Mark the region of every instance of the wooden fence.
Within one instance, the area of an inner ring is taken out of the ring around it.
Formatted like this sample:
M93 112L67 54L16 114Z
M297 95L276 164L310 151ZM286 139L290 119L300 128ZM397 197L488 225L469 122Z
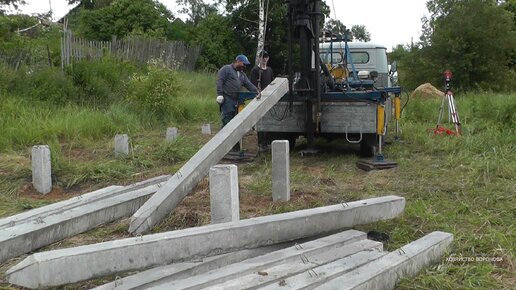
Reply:
M76 61L83 60L97 60L107 55L111 55L112 57L144 63L154 62L163 64L172 69L187 71L191 71L195 68L195 64L200 53L200 47L189 45L182 41L163 41L140 38L135 38L118 40L114 37L111 41L91 41L82 39L74 36L70 30L65 29L61 43L61 62L62 68Z

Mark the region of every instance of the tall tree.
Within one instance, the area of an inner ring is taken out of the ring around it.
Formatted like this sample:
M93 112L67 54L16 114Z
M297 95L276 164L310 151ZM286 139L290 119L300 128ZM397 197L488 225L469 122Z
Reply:
M203 19L207 17L212 14L218 13L217 4L210 4L206 3L202 0L176 0L177 5L183 7L178 11L187 15L188 15L188 19L195 27Z
M81 20L79 24L79 33L85 37L90 39L103 40L110 40L113 35L122 38L129 35L145 35L160 38L166 38L171 28L171 22L174 18L171 12L162 4L153 0L121 0L113 2L111 5L98 9L81 11L80 16Z
M455 84L464 89L475 89L475 88L500 90L510 88L514 89L516 77L514 69L510 69L509 65L516 46L516 33L513 19L514 15L509 11L505 10L496 0L431 0L426 3L431 15L427 24L428 33L432 33L428 37L430 46L426 49L424 55L434 67L434 73L440 77L440 72L449 68L455 72Z
M232 28L231 19L222 15L212 14L200 22L195 28L193 38L195 43L202 47L201 55L198 61L198 67L205 70L213 71L225 64L231 63L236 54L243 52L242 43L237 38L237 36Z
M256 52L255 63L258 64L259 62L259 55L260 51L263 51L265 46L266 23L266 19L268 12L269 0L258 0L259 4L258 15L258 31L257 48Z
M353 25L351 28L351 32L354 39L359 40L357 41L367 42L371 40L371 36L367 29L366 29L365 25Z
M270 59L269 64L275 72L282 73L286 73L286 68L288 52L286 39L287 39L288 28L286 5L283 1L270 1L266 21L265 37L266 41L264 47L270 54ZM225 7L226 13L230 18L232 23L232 28L236 34L238 39L244 48L244 52L254 57L258 41L258 27L259 23L258 18L259 5L258 0L221 0ZM323 2L321 2L321 24L325 23L323 19L329 15L329 7Z
M23 0L0 0L0 15L2 15L4 13L5 9L12 5L16 10L20 4L21 5L26 4L27 3Z
M327 30L331 31L334 35L343 35L346 31L346 27L340 20L332 19L331 18L327 20L324 26L324 29Z

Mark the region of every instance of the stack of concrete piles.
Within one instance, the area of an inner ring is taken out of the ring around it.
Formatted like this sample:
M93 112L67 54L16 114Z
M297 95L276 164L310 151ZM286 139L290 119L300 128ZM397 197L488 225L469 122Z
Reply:
M128 186L111 186L66 200L8 217L0 220L0 262L32 251L63 239L73 236L91 229L99 225L111 222L121 218L130 216L136 212L152 194L156 192L171 176L166 175L157 177Z
M434 232L391 253L383 252L382 243L368 240L365 233L354 230L341 231L354 226L399 216L404 208L404 199L396 196L387 196L342 204L244 220L131 238L71 248L33 254L6 272L10 283L29 288L58 286L105 276L122 276L131 271L144 271L135 275L119 278L99 289L255 289L259 288L276 289L281 286L287 289L311 289L317 287L324 289L392 289L400 278L413 276L425 266L439 259L453 239L450 233Z

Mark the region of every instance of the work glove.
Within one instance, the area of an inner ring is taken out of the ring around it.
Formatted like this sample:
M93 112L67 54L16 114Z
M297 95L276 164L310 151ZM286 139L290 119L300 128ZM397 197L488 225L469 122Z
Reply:
M218 97L217 95L216 101L219 105L223 103L224 101L224 97L220 95Z

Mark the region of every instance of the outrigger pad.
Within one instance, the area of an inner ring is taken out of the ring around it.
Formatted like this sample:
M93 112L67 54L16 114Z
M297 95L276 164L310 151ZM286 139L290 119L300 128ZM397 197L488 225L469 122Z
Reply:
M255 154L249 153L245 151L231 151L223 157L223 160L235 161L236 162L252 162L257 155Z
M356 162L357 167L361 169L366 171L377 170L381 170L395 168L399 165L396 162L384 159L383 160L379 160L375 158L371 159L363 159Z

